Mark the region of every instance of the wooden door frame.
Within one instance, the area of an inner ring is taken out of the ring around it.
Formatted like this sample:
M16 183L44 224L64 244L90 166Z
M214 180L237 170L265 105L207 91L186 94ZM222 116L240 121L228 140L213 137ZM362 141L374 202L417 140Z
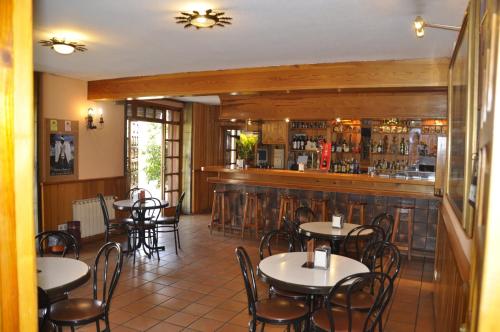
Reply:
M34 115L33 92L32 25L32 2L28 0L1 0L0 5L0 85L0 101L1 105L0 120L0 187L2 191L0 198L0 233L3 237L0 246L0 331L37 331L37 312L35 255L33 243L34 239L34 209L33 205L34 181Z

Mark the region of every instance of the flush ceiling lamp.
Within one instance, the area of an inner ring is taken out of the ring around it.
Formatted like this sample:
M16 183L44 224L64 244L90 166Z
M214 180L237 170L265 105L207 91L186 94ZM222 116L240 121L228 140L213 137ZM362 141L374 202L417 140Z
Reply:
M192 13L185 12L181 12L182 16L175 17L177 24L185 24L183 28L188 28L192 26L196 27L196 29L205 28L212 28L216 26L224 27L226 25L230 25L232 18L225 16L225 12L216 12L211 9L207 9L203 15L198 11L192 11Z
M419 39L423 37L425 33L424 29L425 27L442 29L455 31L459 31L461 27L446 25L429 23L425 21L424 20L421 16L417 16L414 21L414 28L416 35Z
M87 49L84 44L81 44L77 42L69 42L64 39L59 39L54 37L48 40L42 40L38 42L44 46L50 47L56 52L60 54L64 54L65 55L75 53L73 52L78 51L82 52L87 50Z

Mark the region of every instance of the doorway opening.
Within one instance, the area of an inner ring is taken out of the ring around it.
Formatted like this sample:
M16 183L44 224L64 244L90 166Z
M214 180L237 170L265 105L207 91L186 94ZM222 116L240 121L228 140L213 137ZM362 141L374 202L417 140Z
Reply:
M162 125L163 124L143 121L132 121L132 126L137 128L137 133L138 141L137 147L138 151L137 156L137 166L138 172L137 183L137 187L144 188L151 192L153 197L162 197L161 190L162 150L161 134L162 132Z

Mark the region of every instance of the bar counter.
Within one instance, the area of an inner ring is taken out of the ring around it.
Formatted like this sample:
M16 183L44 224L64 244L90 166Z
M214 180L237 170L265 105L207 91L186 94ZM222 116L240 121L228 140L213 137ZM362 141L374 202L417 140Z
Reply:
M209 177L207 182L218 184L246 185L253 186L316 191L347 193L365 195L374 195L409 198L432 199L439 199L434 194L434 181L428 180L420 180L389 178L375 176L371 176L367 174L348 174L328 173L323 171L311 170L307 170L303 172L289 170L252 168L244 169L236 169L220 166L209 166L204 168L205 172L217 173L217 177Z

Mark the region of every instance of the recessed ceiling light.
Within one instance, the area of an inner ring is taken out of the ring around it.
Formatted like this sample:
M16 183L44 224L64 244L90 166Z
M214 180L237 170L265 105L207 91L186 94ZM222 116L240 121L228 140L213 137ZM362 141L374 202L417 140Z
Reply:
M134 99L132 97L128 97L127 99L126 97L126 100L130 100L129 101Z
M164 96L145 96L143 97L138 97L135 99L140 100L150 100L159 99L163 99L166 97Z
M234 118L233 118L229 120L232 122L236 122L238 120Z
M230 95L234 96L238 95L238 92L231 92Z
M192 26L196 27L196 29L205 28L212 28L216 26L224 27L226 25L230 25L232 18L224 16L226 12L216 12L211 9L207 9L203 15L199 11L195 10L191 12L180 12L184 16L179 16L175 17L177 24L185 24L183 28L188 28Z
M77 42L69 42L64 39L59 39L54 37L48 40L42 40L38 42L43 45L41 46L45 46L49 47L55 51L60 54L64 54L65 55L74 53L76 51L80 51L82 52L87 50L87 49L84 44L81 44Z
M285 118L285 122L288 123L290 122L290 119L289 118Z

